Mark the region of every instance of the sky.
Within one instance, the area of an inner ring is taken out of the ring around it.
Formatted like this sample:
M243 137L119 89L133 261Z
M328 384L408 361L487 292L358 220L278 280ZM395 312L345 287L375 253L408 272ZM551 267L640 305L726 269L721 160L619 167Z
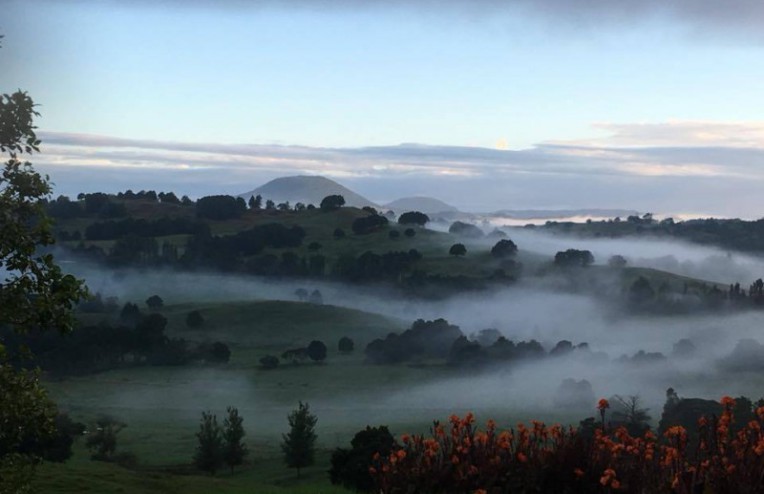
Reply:
M547 208L622 208L655 213L760 217L764 204L764 120L759 110L764 107L764 3L757 0L439 0L249 0L0 0L0 33L5 35L0 53L0 91L26 90L38 104L42 153L31 158L38 169L50 175L58 193L156 189L194 196L245 192L281 175L318 174L332 178L379 203L414 194L436 197L467 211Z

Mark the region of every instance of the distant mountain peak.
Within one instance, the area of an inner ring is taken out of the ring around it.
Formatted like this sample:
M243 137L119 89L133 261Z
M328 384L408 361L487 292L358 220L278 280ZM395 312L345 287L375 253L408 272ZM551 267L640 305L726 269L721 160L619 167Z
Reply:
M431 214L451 212L458 212L457 208L435 198L422 196L414 196L397 199L383 206L383 209L390 209L397 213L409 211L418 211L427 214Z
M362 207L368 206L377 207L373 202L342 185L323 176L315 175L298 175L276 178L257 188L238 195L246 200L251 196L261 195L265 201L269 199L277 203L288 201L292 204L299 202L318 206L323 198L329 195L343 195L347 206Z

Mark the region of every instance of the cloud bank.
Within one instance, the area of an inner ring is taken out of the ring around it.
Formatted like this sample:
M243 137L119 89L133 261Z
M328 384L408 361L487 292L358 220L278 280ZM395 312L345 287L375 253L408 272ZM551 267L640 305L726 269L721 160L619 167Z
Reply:
M73 195L82 191L140 189L170 190L195 196L219 193L240 193L279 176L303 174L322 175L338 180L374 200L382 202L408 195L432 195L471 212L511 208L615 207L657 212L705 214L753 217L763 208L760 193L764 180L764 123L675 122L650 124L597 124L598 129L610 133L599 139L584 141L548 141L528 149L516 150L410 144L391 146L349 148L169 142L76 134L41 132L43 153L33 159L38 168L51 176L58 193Z

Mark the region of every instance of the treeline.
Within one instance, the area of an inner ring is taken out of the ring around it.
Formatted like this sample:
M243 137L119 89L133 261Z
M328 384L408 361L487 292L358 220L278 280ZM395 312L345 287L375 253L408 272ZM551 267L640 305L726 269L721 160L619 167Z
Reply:
M528 225L527 228L540 228L548 231L585 236L619 238L617 237L648 235L654 237L670 237L706 245L712 245L744 251L764 251L764 218L751 221L736 219L697 219L682 221L676 221L670 218L658 221L649 213L642 216L630 216L624 220L620 218L582 223L549 221L543 226Z
M128 303L123 306L116 323L104 321L94 325L84 325L69 335L63 335L50 331L31 331L24 335L5 329L0 330L0 336L13 363L22 367L36 366L53 375L70 375L97 372L125 366L148 365L186 365L194 362L225 363L230 359L230 348L223 342L193 343L181 338L171 338L166 335L167 319L159 313L143 314L136 304ZM190 312L187 324L192 327L197 320Z
M562 356L575 351L589 352L588 344L584 343L575 345L566 340L559 341L548 353L537 340L513 342L504 337L496 330L485 330L473 340L468 339L458 326L450 324L447 320L441 318L429 321L420 319L415 321L410 328L401 333L390 333L384 338L375 339L368 344L364 352L368 362L376 364L390 364L432 359L444 360L451 365L476 367L492 363L509 362L531 359L537 359L549 356ZM494 337L484 337L487 332Z

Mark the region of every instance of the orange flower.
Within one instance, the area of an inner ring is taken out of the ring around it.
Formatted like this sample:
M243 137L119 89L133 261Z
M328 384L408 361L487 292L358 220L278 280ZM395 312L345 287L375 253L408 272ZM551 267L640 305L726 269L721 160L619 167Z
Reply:
M576 468L575 470L574 468L574 473L578 479L584 476L584 472L580 468Z
M617 479L613 479L610 484L613 489L618 490L620 487L620 483Z
M604 410L610 408L610 407L609 403L607 399L601 398L598 402L597 409L600 410Z
M727 407L734 407L736 403L735 399L732 398L728 396L725 396L721 398L721 402L722 406Z
M528 459L526 455L524 453L520 452L517 453L517 458L519 462L524 463L526 463Z
M406 456L406 452L403 450L398 450L396 453L397 457L401 460L405 458Z

